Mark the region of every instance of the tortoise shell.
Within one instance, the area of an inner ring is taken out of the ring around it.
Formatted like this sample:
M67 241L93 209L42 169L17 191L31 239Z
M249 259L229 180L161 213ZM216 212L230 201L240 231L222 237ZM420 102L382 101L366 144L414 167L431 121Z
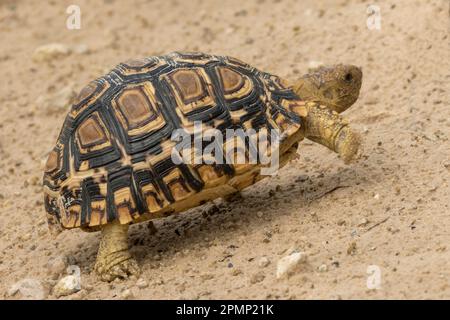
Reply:
M128 61L120 64L104 76L93 81L81 90L66 118L55 146L48 156L44 177L44 202L50 227L74 228L79 227L93 232L100 226L117 220L124 224L160 217L185 210L244 188L260 179L258 164L176 164L172 161L171 152L175 144L171 138L173 130L182 129L192 135L195 121L201 121L204 129L213 128L223 132L231 128L253 129L259 132L263 129L277 129L290 135L301 127L301 118L297 109L304 107L304 102L276 76L262 72L235 58L197 53L173 53L163 56L157 56Z

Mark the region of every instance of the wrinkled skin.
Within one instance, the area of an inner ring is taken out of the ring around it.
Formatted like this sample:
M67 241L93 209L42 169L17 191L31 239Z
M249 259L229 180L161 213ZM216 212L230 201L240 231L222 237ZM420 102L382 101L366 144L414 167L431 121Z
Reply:
M345 65L339 64L331 67L324 66L311 70L311 72L301 77L292 87L302 100L314 102L327 106L330 109L339 113L343 112L356 102L359 95L362 82L362 72L358 67L351 65Z

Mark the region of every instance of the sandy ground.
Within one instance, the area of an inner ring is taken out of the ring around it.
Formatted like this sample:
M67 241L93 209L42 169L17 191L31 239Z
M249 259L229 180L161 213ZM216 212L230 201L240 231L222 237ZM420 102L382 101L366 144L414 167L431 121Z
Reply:
M375 1L381 10L381 30L369 30L366 25L368 1L263 1L176 1L0 1L0 70L0 296L4 298L27 298L26 290L14 293L10 287L24 279L33 279L43 290L39 297L53 299L52 287L64 274L65 263L81 267L81 291L60 299L136 298L141 299L197 299L236 298L311 299L450 298L450 89L449 2L444 0ZM145 224L133 226L130 233L130 245L143 271L141 278L103 284L92 271L100 235L79 230L61 233L55 240L48 234L42 199L42 161L53 146L68 108L67 101L89 81L129 58L167 53L176 50L195 50L235 56L259 68L292 80L317 63L352 63L363 67L364 79L360 100L345 114L364 137L364 155L358 163L347 166L325 148L306 141L299 148L300 158L281 170L279 175L245 190L243 199L230 203L220 202L155 222L157 233L152 235ZM277 261L294 250L306 252L309 258L289 277L280 280L275 277ZM37 47L60 42L68 51L45 61L32 59ZM66 30L66 7L75 2L81 7L81 30ZM367 288L368 267L373 265L379 272L379 289Z

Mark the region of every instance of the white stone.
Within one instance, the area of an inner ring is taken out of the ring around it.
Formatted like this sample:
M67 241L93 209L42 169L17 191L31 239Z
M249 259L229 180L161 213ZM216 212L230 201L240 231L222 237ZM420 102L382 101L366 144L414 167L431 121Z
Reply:
M81 285L80 281L79 276L73 275L69 275L59 280L59 281L55 286L53 289L53 293L56 297L67 296L72 294L81 290Z
M328 270L328 266L325 264L323 264L319 266L318 269L319 272L327 272Z
M136 286L140 289L144 289L148 287L148 283L145 279L141 278L139 278L136 283Z
M324 63L320 61L312 60L308 62L308 68L313 69L317 68L324 65Z
M70 51L68 47L62 44L58 43L52 43L44 45L43 45L35 49L35 50L32 56L33 61L37 62L41 62L50 61L56 58L67 55L71 52Z
M30 240L32 237L31 233L26 233L21 236L20 237L21 241L25 241L23 242Z
M359 227L363 227L367 225L369 222L370 221L366 218L362 218L360 222L359 222L357 226Z
M132 299L134 298L134 294L132 290L130 289L127 289L123 290L121 294L121 298L125 300Z
M258 262L258 266L263 268L268 266L270 264L270 260L266 257L261 257Z
M276 275L277 279L280 279L292 273L299 264L306 262L306 260L307 256L305 252L295 252L279 260L277 264L277 268Z

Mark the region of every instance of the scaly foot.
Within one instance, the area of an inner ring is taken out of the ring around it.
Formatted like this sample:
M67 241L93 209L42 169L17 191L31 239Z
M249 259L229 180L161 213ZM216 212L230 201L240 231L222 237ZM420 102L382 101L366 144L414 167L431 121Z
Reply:
M345 126L338 134L335 141L336 145L336 149L343 160L347 164L358 158L360 154L361 140L360 135L350 130L349 126Z
M131 275L137 275L140 273L140 269L136 261L132 257L128 250L128 246L127 235L129 226L125 224L121 224L117 222L112 222L102 227L102 236L95 266L95 270L103 281L112 281L117 278L124 279Z
M102 258L98 258L95 266L95 270L100 277L102 281L111 282L117 278L121 279L125 279L132 275L138 276L140 273L140 269L138 263L130 256L128 252L117 252L112 255ZM122 256L117 254L122 253Z

